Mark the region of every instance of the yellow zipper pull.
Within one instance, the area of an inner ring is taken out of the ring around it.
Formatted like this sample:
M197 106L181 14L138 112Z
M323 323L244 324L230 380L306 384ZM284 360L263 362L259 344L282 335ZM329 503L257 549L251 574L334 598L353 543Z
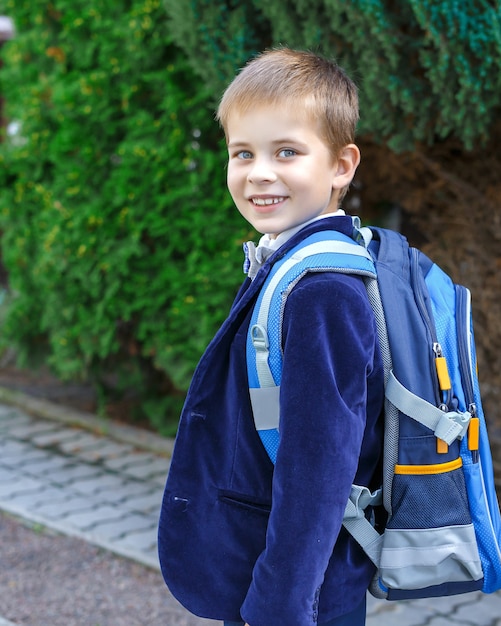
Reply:
M479 456L480 430L480 420L477 416L476 404L472 403L469 407L469 410L472 416L468 428L468 448L472 453L472 461L477 464Z
M442 349L439 343L434 344L435 360L435 365L437 373L439 384L441 391L451 391L451 383L447 365L446 359L443 355Z
M452 387L448 370L447 363L442 350L441 346L438 342L433 344L433 348L435 355L435 364L439 385L441 392L450 392ZM438 438L437 439L437 444L436 449L438 454L445 454L448 452L449 448L448 444L444 441Z
M446 454L448 451L449 447L447 443L443 440L439 438L437 438L436 450L438 454Z

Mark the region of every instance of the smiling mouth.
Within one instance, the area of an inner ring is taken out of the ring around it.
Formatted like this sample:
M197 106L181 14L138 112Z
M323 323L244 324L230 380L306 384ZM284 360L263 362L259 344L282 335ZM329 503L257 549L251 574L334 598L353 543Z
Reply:
M257 206L270 206L276 204L277 204L286 200L286 197L275 197L273 198L251 198L252 203Z

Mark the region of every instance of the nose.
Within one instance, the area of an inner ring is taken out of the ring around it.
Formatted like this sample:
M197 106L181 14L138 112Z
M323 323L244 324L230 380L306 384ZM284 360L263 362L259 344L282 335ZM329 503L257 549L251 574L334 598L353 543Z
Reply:
M269 159L265 158L259 158L255 157L253 161L247 177L249 182L256 184L265 184L273 182L277 180L277 176Z

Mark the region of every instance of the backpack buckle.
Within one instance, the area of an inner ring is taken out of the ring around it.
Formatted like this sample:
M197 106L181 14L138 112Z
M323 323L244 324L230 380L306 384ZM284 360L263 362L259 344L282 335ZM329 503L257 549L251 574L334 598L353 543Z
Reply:
M256 352L269 352L269 344L268 335L265 328L259 324L255 324L250 330L252 342Z
M451 411L444 414L443 418L439 422L434 432L436 436L446 442L450 445L456 439L462 440L466 433L472 416L469 411L462 412L456 411Z

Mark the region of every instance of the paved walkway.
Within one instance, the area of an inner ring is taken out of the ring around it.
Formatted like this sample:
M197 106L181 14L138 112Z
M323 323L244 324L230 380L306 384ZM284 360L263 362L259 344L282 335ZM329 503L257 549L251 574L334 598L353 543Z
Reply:
M67 534L79 537L120 555L131 558L152 568L159 568L156 550L157 522L164 484L169 465L168 456L161 453L161 449L169 450L169 443L157 437L157 445L148 445L142 436L137 438L140 445L134 445L130 427L123 430L127 436L120 437L119 429L114 429L111 437L97 434L46 417L32 417L19 408L0 403L0 509ZM444 626L448 625L501 626L501 593L489 595L474 593L447 598L389 603L369 598L367 626ZM217 623L200 619L201 626ZM0 618L0 626L9 624Z

